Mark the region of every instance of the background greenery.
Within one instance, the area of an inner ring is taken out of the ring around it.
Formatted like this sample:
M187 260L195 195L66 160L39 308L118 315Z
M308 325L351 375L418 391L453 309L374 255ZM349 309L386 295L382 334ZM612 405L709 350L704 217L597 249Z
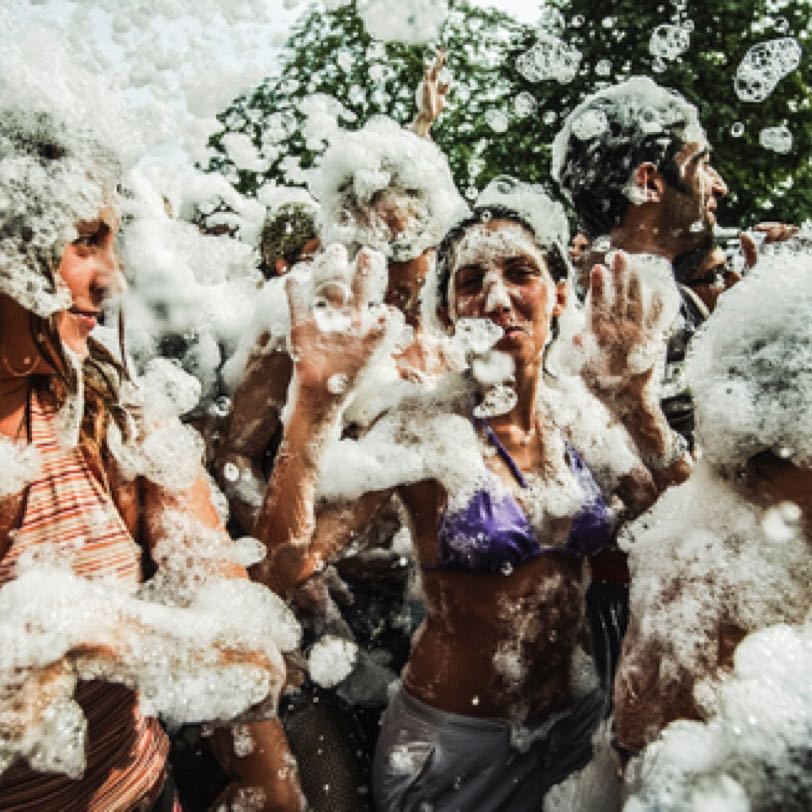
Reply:
M302 134L301 100L312 93L330 94L347 109L344 126L355 129L375 113L383 113L406 125L415 113L414 92L425 62L440 44L446 49L453 82L448 107L431 134L447 155L460 190L471 196L497 174L507 173L529 180L548 182L550 144L564 117L588 92L638 73L679 90L696 105L715 151L715 163L732 190L719 215L723 225L744 225L769 218L798 223L812 217L812 115L809 78L812 2L805 0L672 0L660 3L635 0L551 0L543 11L541 24L582 53L579 69L571 82L529 82L516 67L516 59L536 42L541 29L523 25L499 12L452 1L452 9L439 41L420 48L371 40L352 4L329 13L320 5L303 14L284 50L281 70L251 93L237 99L220 117L224 129L210 141L216 153L208 168L223 172L241 192L251 194L268 179L281 184L301 183L298 169L312 166L320 151L308 147ZM780 81L772 95L760 104L740 101L732 86L736 69L747 50L757 42L793 35L805 50L800 67ZM222 146L222 136L229 131L243 131L273 159L266 173L258 174L235 168ZM658 60L648 50L652 30L665 23L691 27L689 49L675 60ZM758 144L761 128L786 124L795 138L792 151L782 156ZM537 108L529 115L517 108L516 96L532 96Z

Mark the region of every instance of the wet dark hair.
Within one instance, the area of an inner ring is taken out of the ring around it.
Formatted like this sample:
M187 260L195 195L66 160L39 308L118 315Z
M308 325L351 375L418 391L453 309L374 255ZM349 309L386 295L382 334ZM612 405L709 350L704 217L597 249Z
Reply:
M652 163L671 186L684 191L685 187L675 157L686 142L685 131L691 121L688 103L676 92L660 88L674 100L668 107L671 121L660 121L656 132L646 132L637 118L624 115L627 111L620 111L615 98L597 95L571 115L581 115L585 112L595 112L605 116L608 128L604 136L581 139L570 132L565 147L558 179L559 187L566 193L575 209L579 222L591 239L609 232L621 222L631 202L624 191L635 168L643 163Z
M501 205L474 207L470 216L461 221L446 234L437 250L437 269L438 301L442 307L448 307L448 291L451 274L451 261L455 247L468 229L475 225L486 223L492 220L505 220L519 224L531 234L543 250L548 270L555 283L569 276L569 265L564 255L562 247L555 243L547 246L541 245L531 224L521 215L513 209Z

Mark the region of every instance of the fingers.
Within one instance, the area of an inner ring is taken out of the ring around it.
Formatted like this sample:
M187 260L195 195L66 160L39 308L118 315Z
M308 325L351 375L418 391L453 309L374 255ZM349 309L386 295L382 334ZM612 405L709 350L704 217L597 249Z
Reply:
M352 324L354 328L360 327L369 299L369 282L371 275L372 255L368 249L362 247L356 255L355 271L352 281L351 295L352 317Z
M608 307L606 299L605 282L605 275L608 271L604 265L597 264L591 269L590 278L591 316L593 329L597 323L604 319L608 312Z
M758 257L758 248L755 241L749 233L743 231L739 236L740 243L745 262L748 267L751 268L756 264Z
M626 304L626 317L638 323L642 323L643 317L642 287L639 274L632 269L628 275L627 301Z
M663 297L659 293L655 293L652 298L651 304L646 319L646 329L648 333L652 333L656 328L662 317L665 305Z
M611 271L613 275L614 289L614 303L616 311L620 311L625 310L625 305L629 280L628 273L628 262L625 253L621 251L616 251L611 262Z
M446 56L445 51L440 47L430 68L430 73L426 76L435 82L438 78L439 74L444 66L446 61Z
M799 229L797 226L778 222L763 222L756 225L753 230L757 232L765 234L764 243L781 242L789 239L797 233Z
M291 325L291 329L301 326L308 318L310 309L309 292L307 284L303 281L294 276L288 276L285 280L285 291L289 308Z

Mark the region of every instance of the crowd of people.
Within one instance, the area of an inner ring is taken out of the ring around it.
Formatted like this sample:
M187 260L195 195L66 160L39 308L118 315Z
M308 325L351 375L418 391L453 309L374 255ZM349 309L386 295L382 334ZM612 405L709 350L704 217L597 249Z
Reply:
M58 625L73 631L53 649L54 615L35 616L25 627L40 643L0 670L0 810L52 810L541 810L570 786L564 809L697 808L703 783L685 780L683 806L669 807L640 769L673 723L712 724L737 673L736 649L747 636L780 623L803 629L809 604L812 431L805 406L812 363L808 318L812 256L806 232L778 223L761 224L742 236L744 262L733 267L715 239L718 206L727 193L695 108L678 93L640 76L596 92L568 114L554 145L550 177L566 207L543 187L500 175L466 205L429 131L445 100L441 56L423 77L419 114L410 128L377 118L330 144L304 193L270 212L257 245L264 282L240 344L222 372L229 408L182 421L184 408L157 410L142 382L160 372L171 379L160 364L137 373L125 350L98 342L95 328L124 288L115 250L119 222L115 170L41 113L7 109L0 121L0 165L20 164L33 190L0 214L0 454L11 474L0 473L0 591L3 614L16 607L13 586L56 559L83 583ZM812 796L802 771L763 765L771 793L732 756L724 768L756 809L803 809ZM228 612L233 600L246 636L169 633L199 623L197 611ZM587 803L589 767L602 747L613 754L597 800ZM35 186L54 177L71 205L48 211ZM78 761L54 751L53 728L73 724ZM111 630L98 633L76 604L110 605ZM233 703L189 700L196 676ZM180 683L172 661L149 656L176 647L187 653ZM252 613L272 592L276 621ZM168 613L158 628L149 619L157 595ZM155 714L197 726L165 731ZM29 226L33 216L51 218L46 238ZM791 752L796 764L809 764L802 737ZM294 631L266 633L282 616ZM173 685L174 706L154 685Z

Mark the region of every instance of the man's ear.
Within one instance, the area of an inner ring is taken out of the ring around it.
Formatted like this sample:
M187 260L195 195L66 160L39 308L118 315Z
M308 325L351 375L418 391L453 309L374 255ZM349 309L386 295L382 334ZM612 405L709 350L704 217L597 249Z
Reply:
M649 162L639 164L634 171L632 179L633 184L637 189L641 190L641 196L645 193L645 202L650 203L656 203L661 202L663 197L666 186L665 181L658 169L653 163Z

